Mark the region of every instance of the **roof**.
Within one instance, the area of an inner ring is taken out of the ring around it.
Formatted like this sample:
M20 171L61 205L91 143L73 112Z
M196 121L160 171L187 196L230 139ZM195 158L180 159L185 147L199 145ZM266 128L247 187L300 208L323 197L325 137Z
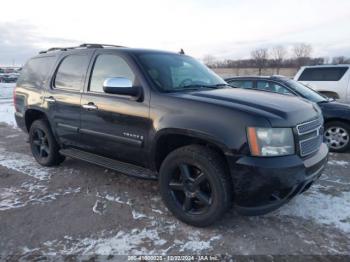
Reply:
M151 49L135 48L131 48L123 46L106 44L96 44L86 43L78 46L70 47L55 47L39 52L39 54L47 54L53 52L68 51L92 49L101 49L99 48L108 49L115 49L122 50L126 52L139 53L146 53L144 52L150 53L148 52L162 53L177 54L174 52Z
M350 67L350 64L339 64L335 65L331 64L325 64L323 65L306 66L302 66L302 68L315 68L330 67Z

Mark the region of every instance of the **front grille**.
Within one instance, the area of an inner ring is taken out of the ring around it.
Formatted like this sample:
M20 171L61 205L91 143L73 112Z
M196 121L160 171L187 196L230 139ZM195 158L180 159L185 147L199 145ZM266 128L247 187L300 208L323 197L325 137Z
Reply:
M322 118L318 118L318 119L313 120L309 122L303 123L297 126L297 130L299 135L302 135L316 130L323 125L323 120Z
M318 150L320 147L322 143L323 139L323 118L319 118L314 120L297 125L297 129L299 137L299 146L300 154L303 158L304 157Z

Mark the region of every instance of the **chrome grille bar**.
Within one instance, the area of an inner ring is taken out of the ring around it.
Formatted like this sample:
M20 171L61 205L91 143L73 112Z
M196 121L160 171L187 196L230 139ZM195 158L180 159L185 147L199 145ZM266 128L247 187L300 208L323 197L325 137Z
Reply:
M323 119L319 118L314 120L310 121L297 125L297 130L299 137L299 143L300 155L303 157L308 155L311 154L319 149L322 143L323 139Z

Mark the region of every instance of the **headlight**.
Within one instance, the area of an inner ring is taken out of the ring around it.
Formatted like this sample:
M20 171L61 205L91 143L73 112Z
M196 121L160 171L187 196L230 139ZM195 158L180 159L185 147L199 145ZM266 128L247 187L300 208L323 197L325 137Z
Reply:
M268 128L248 127L247 132L248 140L250 148L251 154L255 156L276 156L291 155L295 153L294 139L292 129L290 128Z

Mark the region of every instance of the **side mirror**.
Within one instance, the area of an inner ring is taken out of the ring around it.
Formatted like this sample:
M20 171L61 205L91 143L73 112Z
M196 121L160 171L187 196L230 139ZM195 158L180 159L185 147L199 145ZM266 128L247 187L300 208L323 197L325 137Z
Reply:
M133 87L132 83L129 79L122 77L115 77L111 78L107 78L104 82L103 85L103 89L105 93L115 94L122 95L135 96L139 95L139 88L135 87Z

